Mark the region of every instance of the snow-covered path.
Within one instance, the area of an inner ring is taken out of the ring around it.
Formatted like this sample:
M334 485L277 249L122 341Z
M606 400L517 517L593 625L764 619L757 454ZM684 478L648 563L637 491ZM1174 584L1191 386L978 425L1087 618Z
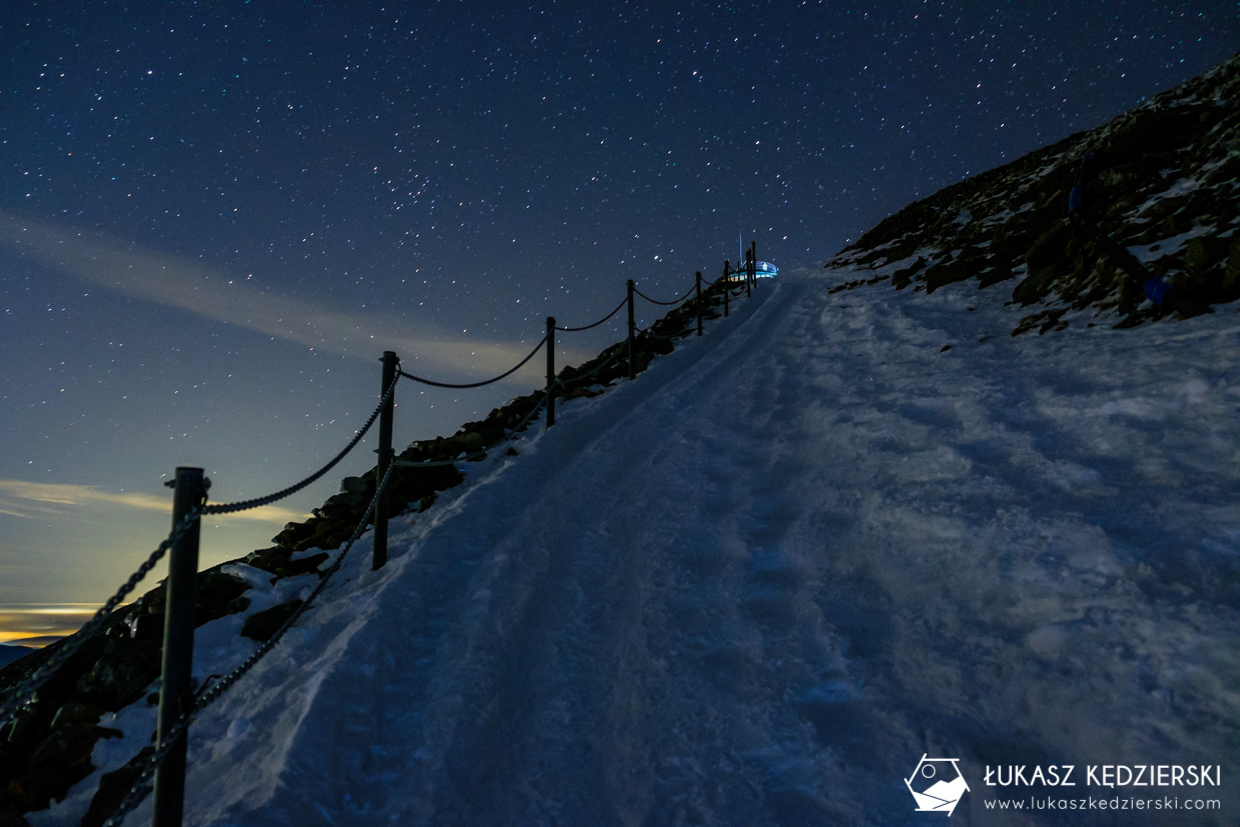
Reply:
M186 823L194 825L924 824L944 816L916 812L904 782L923 755L958 758L969 786L952 824L1233 824L1240 811L1240 418L1240 320L1231 306L1209 317L1118 332L1081 315L1062 334L1008 337L1020 310L1002 306L1011 288L955 285L928 296L881 286L828 295L823 280L807 276L773 284L633 381L564 407L553 430L517 442L520 457L488 459L426 514L394 519L392 562L370 574L364 542L317 606L266 661L193 726ZM1120 791L1127 796L1219 799L1222 812L1018 813L994 811L997 798L1028 799L1032 790L986 786L986 766L1077 765L1075 796L1114 797L1117 790L1085 787L1086 765L1219 764L1223 786ZM245 657L227 618L199 649L197 672L218 672Z

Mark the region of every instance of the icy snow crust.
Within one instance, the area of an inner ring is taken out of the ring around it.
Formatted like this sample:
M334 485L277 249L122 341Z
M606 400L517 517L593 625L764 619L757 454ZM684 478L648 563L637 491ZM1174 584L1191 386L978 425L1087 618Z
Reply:
M829 279L796 276L770 283L632 382L562 407L555 429L518 441L520 456L464 465L468 478L426 513L393 519L390 564L371 574L367 535L323 597L277 649L191 728L187 825L929 824L903 783L923 755L957 758L969 785L952 824L1076 824L1059 813L998 813L984 801L1012 794L981 782L986 764L1221 764L1222 787L1131 792L1221 799L1222 813L1088 813L1086 824L1233 824L1240 813L1240 586L1239 320L1232 306L1187 322L1164 321L1124 332L1080 321L1058 336L1009 338L1021 310L1002 306L1008 292L954 284L928 295L881 286L828 295L825 287L860 274L836 271ZM226 618L200 629L196 677L225 671L253 650ZM126 711L113 724L130 734L98 750L135 752L149 734L154 710ZM60 806L32 816L32 824L75 824L97 782L97 773ZM149 821L149 800L127 823Z

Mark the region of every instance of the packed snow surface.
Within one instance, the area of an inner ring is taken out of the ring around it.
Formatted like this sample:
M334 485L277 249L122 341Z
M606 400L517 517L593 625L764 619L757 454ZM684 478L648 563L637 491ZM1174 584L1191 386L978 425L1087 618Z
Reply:
M1233 824L1240 813L1240 416L1240 318L1231 305L1208 317L1112 330L1115 320L1078 314L1064 333L1009 337L1022 311L1004 305L1011 287L956 284L928 295L881 285L828 295L825 288L856 273L762 280L756 293L632 381L562 407L556 427L515 441L519 455L464 465L468 480L425 512L393 519L390 564L372 574L365 537L317 604L252 673L198 719L191 730L187 825L925 825L948 817L920 811L905 781L923 757L956 758L968 784L951 824ZM1222 786L1112 789L1085 785L1087 765L1218 765ZM1217 799L1220 811L998 812L996 800L1059 797ZM200 629L195 675L223 674L253 650L234 616ZM147 741L154 710L134 708L102 723L128 732L97 747L95 765L115 768ZM988 786L986 767L1075 765L1074 789ZM96 773L35 825L76 823L99 779ZM255 604L260 609L310 589L309 574ZM150 800L126 823L148 822Z

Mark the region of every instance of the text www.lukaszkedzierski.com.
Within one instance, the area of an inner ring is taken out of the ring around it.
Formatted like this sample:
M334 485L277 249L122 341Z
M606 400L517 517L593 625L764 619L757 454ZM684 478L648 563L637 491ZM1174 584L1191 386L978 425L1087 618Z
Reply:
M1153 810L1170 811L1217 810L1221 809L1219 800L1195 799L1181 799L1176 797L1146 798L1121 797L1101 798L1091 797L1077 798L1032 797L1017 799L992 799L983 801L987 810L1072 810L1076 811L1101 810Z

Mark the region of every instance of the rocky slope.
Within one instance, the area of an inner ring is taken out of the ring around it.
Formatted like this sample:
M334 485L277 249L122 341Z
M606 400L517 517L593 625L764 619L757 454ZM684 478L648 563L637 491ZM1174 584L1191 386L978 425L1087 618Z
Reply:
M1084 180L1086 210L1097 226L1136 256L1153 275L1205 302L1217 305L1240 297L1240 133L1240 59L1240 54L1203 75L1157 96L1099 128L1074 135L1007 164L951 186L906 207L877 225L825 266L829 269L861 267L881 271L867 279L853 279L832 289L842 290L888 279L895 288L931 292L950 283L975 280L980 289L1015 280L1011 300L1033 308L1012 334L1066 327L1065 313L1093 308L1097 317L1125 327L1162 317L1167 312L1146 299L1140 282L1134 280L1068 220L1069 194L1080 177L1082 158L1094 155L1093 170Z

